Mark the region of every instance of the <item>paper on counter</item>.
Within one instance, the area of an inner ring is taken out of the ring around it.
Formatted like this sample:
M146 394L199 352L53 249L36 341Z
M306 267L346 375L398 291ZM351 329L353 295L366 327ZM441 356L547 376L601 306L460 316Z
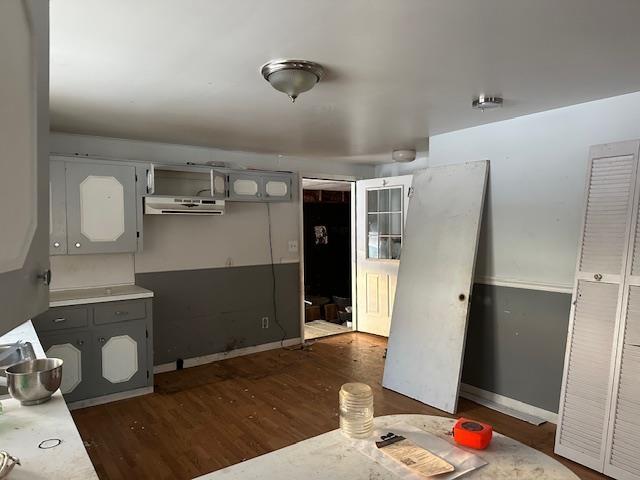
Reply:
M379 450L375 444L375 439L379 439L381 435L391 432L406 438L437 456L443 459L454 467L454 472L440 474L433 478L439 480L452 480L487 464L485 460L474 454L461 449L441 438L404 422L400 422L389 426L382 430L376 429L371 440L365 440L353 441L354 447L362 453L402 479L409 480L424 480L424 477L415 473L400 463L390 458Z

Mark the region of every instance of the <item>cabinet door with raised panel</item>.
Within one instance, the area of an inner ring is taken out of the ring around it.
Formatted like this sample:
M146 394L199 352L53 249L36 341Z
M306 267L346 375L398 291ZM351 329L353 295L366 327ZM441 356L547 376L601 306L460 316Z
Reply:
M247 173L242 172L238 173L229 173L229 200L234 201L261 201L263 196L263 188L262 179L260 175L256 173Z
M1 0L0 5L0 112L0 257L0 304L2 311L0 318L0 335L48 308L49 255L48 242L49 225L48 218L48 172L49 104L48 100L49 18L49 2L10 0Z
M67 235L66 212L66 179L65 162L61 161L52 161L50 163L49 188L50 196L49 235L49 251L50 255L54 255L67 254Z
M146 361L147 345L146 324L145 320L137 320L128 322L109 324L95 328L94 333L97 349L97 382L99 395L103 395L142 387L146 385L149 377L148 366Z
M134 166L90 163L67 162L66 169L68 253L74 254L135 252L137 248L136 170Z
M64 396L66 401L75 401L91 397L95 388L95 383L94 379L96 366L94 362L95 358L91 344L91 336L88 330L80 331L71 329L60 333L47 333L38 335L48 358L59 358L63 360L63 373L60 389Z
M212 170L211 174L212 178L212 197L223 200L227 197L227 174L213 170Z
M266 175L262 178L264 190L264 200L273 202L276 201L289 201L292 197L292 179L291 175Z

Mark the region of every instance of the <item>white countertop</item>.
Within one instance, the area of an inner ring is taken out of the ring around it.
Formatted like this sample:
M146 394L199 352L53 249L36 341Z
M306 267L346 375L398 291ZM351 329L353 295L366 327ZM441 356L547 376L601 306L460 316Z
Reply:
M269 480L292 479L318 480L335 479L366 480L396 480L400 478L417 478L411 475L398 476L382 465L385 460L375 460L363 452L376 450L372 440L353 440L347 437L338 429L203 476L198 480ZM490 480L501 479L579 480L573 472L554 459L513 439L494 432L492 442L486 450L461 449L483 459L487 464L464 475L464 479ZM451 432L455 420L443 417L410 414L377 417L374 421L375 428L380 432L392 431L413 440L420 445L420 441L413 438L411 431L416 429L429 433L450 444L454 443ZM404 431L402 425L407 426L413 430ZM372 444L365 447L363 442ZM385 455L377 453L377 458ZM446 474L438 478L446 478Z
M0 418L0 447L21 460L21 466L16 466L8 477L12 480L98 480L97 476L62 395L58 389L49 402L34 406L21 406L19 401L10 398L1 401L4 411ZM31 342L38 358L44 358L45 354L31 322L27 321L1 337L0 343L10 343L20 340ZM56 438L63 441L59 446L49 449L41 449L37 446L44 440Z
M123 285L119 286L115 286L95 288L64 290L50 291L50 307L54 307L85 304L145 298L153 297L153 292L144 288L134 285Z

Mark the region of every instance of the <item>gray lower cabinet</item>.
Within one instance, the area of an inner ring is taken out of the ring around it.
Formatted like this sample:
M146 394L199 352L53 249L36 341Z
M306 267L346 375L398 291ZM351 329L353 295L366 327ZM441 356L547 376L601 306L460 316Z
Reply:
M66 332L44 332L38 336L48 357L62 358L63 362L63 378L60 389L67 400L83 399L90 397L95 389L90 372L96 371L96 358L90 332L74 329L74 331Z
M105 325L97 327L93 330L94 338L98 346L99 354L97 358L97 389L101 395L119 392L144 387L150 374L146 360L147 354L146 328L144 319Z
M68 402L93 398L153 385L152 302L150 298L52 308L34 319L33 323L47 356L60 358L64 360L61 390Z

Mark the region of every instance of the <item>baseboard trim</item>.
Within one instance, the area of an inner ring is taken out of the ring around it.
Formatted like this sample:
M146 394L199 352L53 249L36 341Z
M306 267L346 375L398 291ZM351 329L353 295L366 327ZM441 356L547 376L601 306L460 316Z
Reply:
M270 350L302 344L302 339L298 337L291 339L287 339L282 342L278 341L254 346L246 347L224 352L189 358L184 360L184 368L194 367L222 360ZM176 366L175 362L171 362L154 366L154 374L163 373L176 370Z
M69 410L74 410L99 405L109 403L116 401L143 395L149 394L154 392L154 386L149 386L128 391L120 392L84 400L77 401L68 403L67 406Z
M557 420L558 414L496 393L484 390L474 386L462 383L460 387L460 396L473 401L489 408L493 409L536 425L546 422L557 424Z

